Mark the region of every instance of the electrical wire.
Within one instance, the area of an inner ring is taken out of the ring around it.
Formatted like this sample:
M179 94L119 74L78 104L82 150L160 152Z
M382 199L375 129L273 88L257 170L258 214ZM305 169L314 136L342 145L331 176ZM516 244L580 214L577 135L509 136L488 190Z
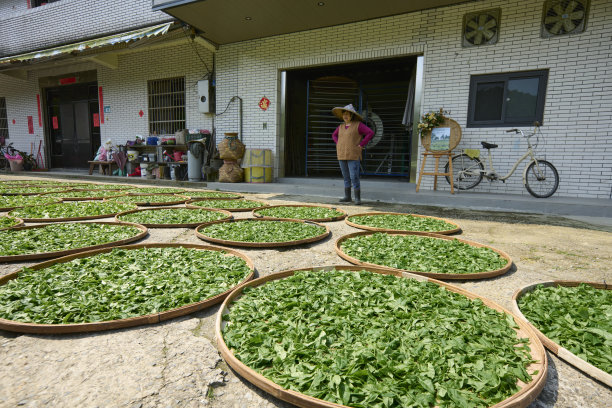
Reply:
M210 76L212 73L208 66L200 54L195 45L195 43L194 38L187 34L187 26L183 26L183 33L194 50L196 54L206 69L207 73L206 75Z

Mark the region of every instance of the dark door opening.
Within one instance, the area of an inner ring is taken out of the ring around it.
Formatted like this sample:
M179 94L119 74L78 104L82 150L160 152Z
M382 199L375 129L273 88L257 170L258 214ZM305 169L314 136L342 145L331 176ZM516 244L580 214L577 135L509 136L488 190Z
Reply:
M340 176L335 147L330 135L341 122L331 114L331 108L352 103L364 116L366 124L375 131L375 135L365 151L361 166L363 175L409 177L412 139L412 113L404 114L413 104L414 95L409 92L414 79L417 56L300 70L286 71L286 103L285 176Z
M100 144L100 129L98 120L93 117L98 114L99 110L97 95L97 83L94 82L46 89L47 125L49 132L51 164L51 168L88 168L87 160L92 160Z

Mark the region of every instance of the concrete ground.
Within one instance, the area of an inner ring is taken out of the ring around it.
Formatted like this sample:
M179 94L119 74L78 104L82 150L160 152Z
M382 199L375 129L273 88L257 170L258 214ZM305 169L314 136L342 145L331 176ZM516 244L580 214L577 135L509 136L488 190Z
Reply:
M206 310L159 324L96 333L67 335L26 335L0 331L0 407L184 407L245 408L273 407L288 408L292 406L255 387L226 365L217 351L214 327L218 305ZM498 248L509 254L515 263L508 273L498 278L451 282L509 308L514 290L531 283L555 279L599 281L612 282L611 200L535 199L529 196L508 196L460 192L454 196L447 192L414 191L414 185L402 182L363 180L364 206L338 205L337 198L342 189L341 180L301 179L283 179L280 183L262 184L195 183L100 176L77 172L48 172L0 175L0 179L44 177L97 182L166 185L244 192L247 197L267 201L271 204L319 203L339 206L350 214L372 211L408 212L443 217L459 224L463 231L460 237ZM612 389L548 352L549 364L546 386L529 408L597 408L611 406ZM342 221L328 223L332 237L309 245L279 249L234 248L252 260L260 277L284 270L313 266L349 264L335 254L334 245L337 238L357 230ZM144 243L167 242L206 244L195 236L192 228L152 229ZM0 264L0 276L34 263ZM234 213L236 218L248 218L251 212Z

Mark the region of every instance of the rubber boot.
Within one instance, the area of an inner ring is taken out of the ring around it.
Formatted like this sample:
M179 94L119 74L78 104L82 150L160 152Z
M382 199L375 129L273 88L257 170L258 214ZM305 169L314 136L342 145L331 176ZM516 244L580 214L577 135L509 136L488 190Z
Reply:
M354 192L355 197L354 204L357 205L361 205L360 189L355 189Z
M344 196L343 198L338 201L340 202L351 202L351 189L350 187L346 188L345 186L344 192Z

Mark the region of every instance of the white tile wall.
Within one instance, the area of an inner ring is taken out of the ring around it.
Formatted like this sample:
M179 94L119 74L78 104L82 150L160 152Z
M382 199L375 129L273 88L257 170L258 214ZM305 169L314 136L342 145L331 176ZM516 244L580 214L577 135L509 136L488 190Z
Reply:
M152 4L150 0L62 0L28 10L26 0L20 2L27 7L16 7L12 10L15 0L10 0L11 11L3 12L0 8L0 57L17 54L52 46L70 43L82 40L129 30L134 28L141 27L172 19L169 15L160 11L152 11Z
M137 134L147 135L146 80L184 75L187 80L187 127L216 129L219 141L224 132L238 132L240 128L239 101L235 96L243 98L242 135L247 147L272 149L278 166L279 145L279 77L282 70L409 55L425 55L423 111L445 108L462 127L463 137L459 148L476 148L482 139L501 146L494 151L498 172L505 173L520 155L524 146L521 141L505 133L506 128L466 128L467 107L470 75L540 69L549 69L543 131L546 141L540 145L541 153L559 169L561 180L558 196L610 198L612 187L612 72L611 66L612 4L606 0L591 0L587 30L582 34L545 39L539 37L543 2L488 0L470 2L455 6L221 46L216 55L217 117L197 113L196 82L207 72L201 61L188 45L141 52L122 56L117 70L98 67L98 80L104 91L104 104L112 107L102 128L102 139L110 138L118 142L133 138ZM464 49L461 44L461 26L464 13L501 7L500 35L498 44ZM0 74L0 96L6 96L10 117L21 117L34 109L37 77L33 72L25 83ZM501 193L528 194L522 186L521 168L506 184L483 182L475 191ZM20 119L15 126L10 125L11 141L21 138L28 141L27 128L19 127ZM263 112L256 104L264 96L271 100L270 108ZM207 65L212 68L212 55L206 49L198 48ZM433 176L424 176L421 189L433 189ZM444 180L438 188L449 189ZM146 113L141 119L138 115L140 108Z

